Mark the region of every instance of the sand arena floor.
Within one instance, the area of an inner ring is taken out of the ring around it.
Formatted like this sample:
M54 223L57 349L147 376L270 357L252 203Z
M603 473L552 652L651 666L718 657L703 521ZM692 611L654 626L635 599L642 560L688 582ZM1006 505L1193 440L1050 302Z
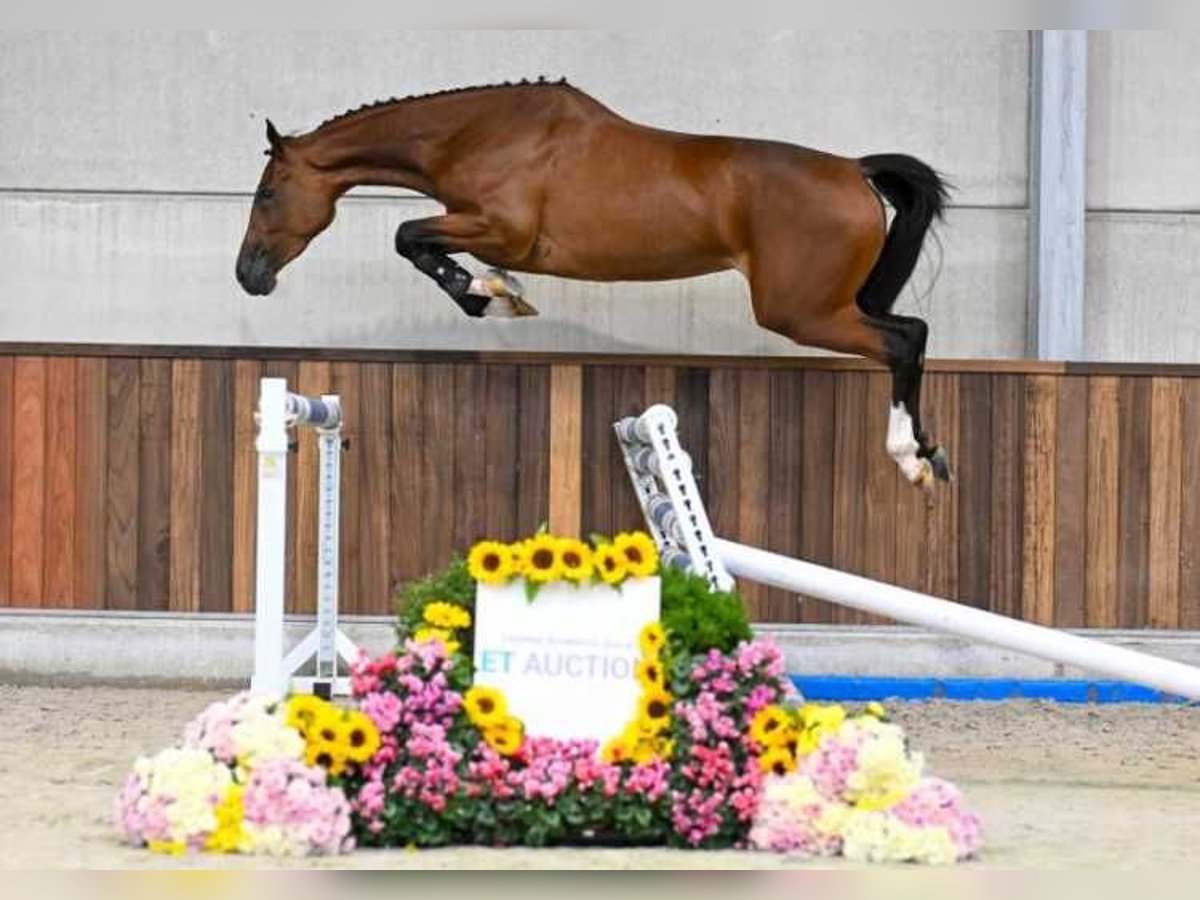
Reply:
M1200 708L1150 705L1077 706L1012 701L1004 704L900 703L891 708L927 759L927 770L959 782L985 822L986 849L974 868L1153 868L1200 865ZM177 741L185 722L224 693L138 689L21 687L2 685L0 695L0 866L8 868L225 866L261 867L275 863L261 858L201 857L179 861L124 847L117 842L109 823L111 800L134 758ZM457 848L432 851L359 852L342 858L291 863L315 867L390 868L714 868L765 869L830 864L749 852L697 853L661 850L504 850Z

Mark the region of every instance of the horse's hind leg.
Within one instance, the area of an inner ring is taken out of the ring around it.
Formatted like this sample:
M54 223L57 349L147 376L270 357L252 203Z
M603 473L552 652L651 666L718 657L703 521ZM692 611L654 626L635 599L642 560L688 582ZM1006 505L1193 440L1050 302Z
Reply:
M395 239L397 253L411 261L418 270L431 277L460 307L468 315L474 317L491 316L508 317L537 315L537 310L523 299L523 289L518 281L506 272L492 268L481 278L474 277L470 272L450 257L450 253L469 252L498 245L499 241L484 217L464 214L447 215L405 222L398 228Z

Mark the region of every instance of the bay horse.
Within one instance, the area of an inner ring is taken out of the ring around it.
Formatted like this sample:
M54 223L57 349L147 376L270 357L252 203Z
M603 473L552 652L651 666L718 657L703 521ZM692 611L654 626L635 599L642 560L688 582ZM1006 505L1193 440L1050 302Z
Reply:
M951 477L945 454L922 430L919 403L928 327L923 320L890 312L914 268L927 232L948 199L947 186L932 168L911 156L890 154L851 159L781 142L670 132L628 121L571 84L542 81L466 88L380 102L341 114L304 135L284 136L267 120L268 160L258 185L235 269L238 281L250 295L270 294L280 270L334 220L336 199L358 184L407 188L440 201L446 214L401 223L395 235L395 250L438 284L468 316L535 316L511 270L595 281L676 279L736 268L747 279L756 323L797 343L866 357L889 366L894 378L886 447L907 480L921 487ZM492 268L478 278L450 256L467 252ZM884 199L895 209L889 229Z

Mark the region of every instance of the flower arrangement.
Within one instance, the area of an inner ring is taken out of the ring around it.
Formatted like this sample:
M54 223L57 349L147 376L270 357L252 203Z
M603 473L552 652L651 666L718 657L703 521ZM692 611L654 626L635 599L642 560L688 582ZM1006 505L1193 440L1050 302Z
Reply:
M127 843L170 854L200 851L302 855L343 852L352 848L350 805L336 777L373 756L380 740L372 722L363 713L343 710L312 697L295 697L286 702L245 692L208 707L186 726L180 746L137 760L116 799L113 813L118 831Z
M294 854L339 852L353 846L540 845L577 843L664 844L687 848L749 848L874 861L949 863L974 855L981 846L980 822L951 783L924 774L924 761L877 703L853 714L840 706L800 702L786 677L782 654L770 640L754 640L737 593L712 592L704 580L660 565L649 536L631 533L589 543L541 533L517 543L482 541L461 561L406 588L400 603L397 650L374 660L364 655L352 667L350 709L299 695L282 702L243 694L203 711L187 728L181 746L138 761L115 803L118 827L126 841L166 852L197 850ZM519 576L538 586L557 580L620 585L625 578L661 575L661 620L642 629L635 675L641 691L624 731L605 743L530 736L500 690L472 682L474 591L477 581L499 585Z

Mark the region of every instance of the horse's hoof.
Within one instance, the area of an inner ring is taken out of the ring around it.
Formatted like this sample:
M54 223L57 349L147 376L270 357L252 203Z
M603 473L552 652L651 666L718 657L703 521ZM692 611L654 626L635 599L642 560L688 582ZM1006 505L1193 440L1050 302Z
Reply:
M538 310L524 300L524 288L514 276L502 270L490 269L483 278L484 288L493 299L485 311L485 315L498 315L512 317L538 316ZM501 307L506 307L508 312L501 312ZM494 305L497 311L491 311Z
M953 480L953 475L944 448L939 445L929 459L933 475L938 481L949 482Z

